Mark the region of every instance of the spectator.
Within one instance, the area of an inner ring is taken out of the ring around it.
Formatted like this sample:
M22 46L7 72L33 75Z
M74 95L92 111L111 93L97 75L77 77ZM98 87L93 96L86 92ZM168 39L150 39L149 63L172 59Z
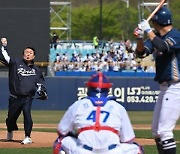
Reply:
M57 53L56 54L55 62L60 60L60 55L61 54Z
M105 61L100 61L99 66L99 70L103 72L107 72L109 70L109 66L107 62L107 58Z
M63 53L62 58L61 56L61 60L65 62L66 61L68 61L68 57L67 54Z
M62 65L60 59L58 61L57 59L54 63L54 71L61 71L62 69Z
M119 62L118 61L114 61L113 64L113 70L114 72L118 72L120 70L119 66Z
M77 62L77 59L76 54L72 53L72 56L70 61L73 62Z
M130 70L136 71L137 66L136 65L137 63L133 53L126 51L127 47L131 46L132 44L130 40L128 40L126 41L126 45L125 47L125 42L120 42L119 44L115 43L111 43L113 44L113 47L108 50L103 49L102 51L98 50L94 50L96 51L91 53L90 52L86 53L86 55L85 56L80 53L84 53L80 50L75 50L72 55L72 57L68 57L68 52L70 51L65 51L65 52L61 57L60 54L58 53L57 52L56 59L61 59L61 62L62 66L61 70L74 71L75 63L78 62L79 64L79 71L85 71L88 67L88 71L94 71L101 70L108 71L112 70L118 72L124 70ZM77 71L78 69L76 68L75 70ZM104 63L107 62L107 64ZM110 65L111 63L111 67Z
M136 71L137 69L137 63L133 57L130 61L130 66L131 70Z
M99 45L99 40L97 36L94 36L93 39L93 44L95 49L97 49Z
M52 46L56 51L57 47L57 44L59 39L58 35L54 32L52 38L52 42L51 40L52 44Z
M134 50L132 48L132 43L129 39L125 39L125 45L126 49L128 52L129 53L134 53Z
M113 62L109 61L108 60L109 70L107 71L111 72L114 71L114 67Z
M82 54L78 54L76 60L77 58L77 62L83 62L83 59Z
M143 72L143 68L140 62L137 63L137 67L136 71Z

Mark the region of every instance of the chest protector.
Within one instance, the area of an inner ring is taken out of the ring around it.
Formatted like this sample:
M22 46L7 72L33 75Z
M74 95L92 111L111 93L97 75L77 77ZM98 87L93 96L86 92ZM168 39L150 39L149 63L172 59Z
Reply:
M97 131L97 132L101 130L105 130L110 131L118 135L119 135L119 131L115 129L112 127L108 126L104 126L100 125L100 115L101 107L105 105L107 102L107 101L111 100L115 100L115 97L99 97L101 98L95 97L87 97L92 103L96 108L96 120L95 124L91 126L87 126L79 129L78 132L79 133L84 132L82 131L92 130Z

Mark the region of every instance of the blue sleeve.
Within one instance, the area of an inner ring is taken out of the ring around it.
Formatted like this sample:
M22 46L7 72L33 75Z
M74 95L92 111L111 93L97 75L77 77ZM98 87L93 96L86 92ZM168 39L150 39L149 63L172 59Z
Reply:
M172 52L180 49L180 32L176 32L175 34L174 30L171 34L172 35L167 36L167 37L165 41L167 44L169 48L169 52Z
M145 41L144 44L145 49L145 53L148 57L148 55L153 53L154 50L153 45L150 39L149 39Z

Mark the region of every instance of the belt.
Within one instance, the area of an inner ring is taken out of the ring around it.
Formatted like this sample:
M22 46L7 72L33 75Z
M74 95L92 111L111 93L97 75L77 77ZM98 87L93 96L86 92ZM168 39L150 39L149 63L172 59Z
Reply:
M82 147L87 150L92 151L96 153L106 152L113 149L117 147L117 144L113 144L111 145L106 148L95 149L87 145L83 145Z

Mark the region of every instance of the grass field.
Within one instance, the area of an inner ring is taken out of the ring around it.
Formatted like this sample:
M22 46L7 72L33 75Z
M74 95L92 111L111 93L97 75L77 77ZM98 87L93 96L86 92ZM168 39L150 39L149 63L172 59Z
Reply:
M33 110L32 113L33 120L34 124L58 124L59 121L64 113L64 111L49 111L37 110ZM42 148L22 148L14 149L10 147L8 148L1 148L0 150L0 154L25 154L23 153L30 154L51 154L52 152L52 147ZM152 112L136 111L129 111L128 113L131 120L132 124L149 124L150 126L152 119ZM137 138L143 138L152 139L151 131L148 129L136 129L134 130ZM147 154L157 154L156 147L153 145L146 145L148 146L144 146L145 152ZM175 136L175 140L178 142L177 147L177 153L180 153L180 130L175 130L174 132ZM56 129L54 128L33 128L33 131L46 132L56 132ZM0 125L4 124L6 118L7 112L7 111L2 110L4 111L0 111ZM23 119L22 115L21 115L18 120L18 124L23 124ZM0 127L1 130L5 130L5 128ZM180 125L180 119L177 124Z

